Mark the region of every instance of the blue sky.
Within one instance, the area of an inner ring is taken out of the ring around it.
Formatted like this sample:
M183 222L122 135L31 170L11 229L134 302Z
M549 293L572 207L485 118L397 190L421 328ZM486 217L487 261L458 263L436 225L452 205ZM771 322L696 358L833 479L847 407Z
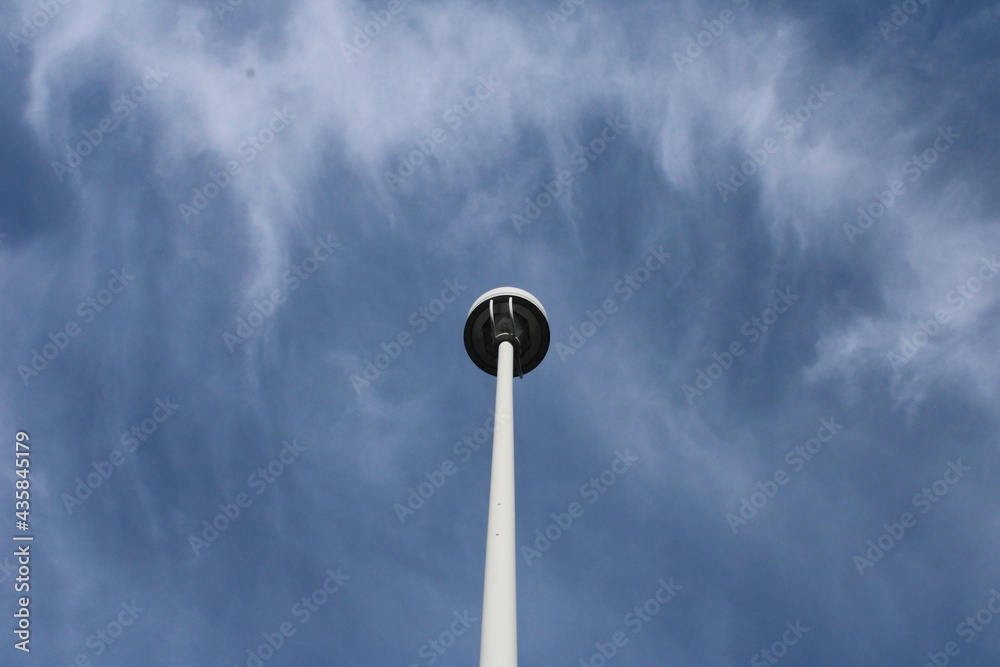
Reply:
M470 362L461 343L466 313L479 294L506 284L529 290L547 307L553 340L546 360L515 386L520 664L525 665L990 665L1000 663L1000 532L997 452L1000 292L998 2L514 2L327 2L31 0L3 7L0 197L0 426L8 445L3 487L14 536L15 434L30 436L30 655L14 648L15 542L0 557L7 665L477 665L495 382Z

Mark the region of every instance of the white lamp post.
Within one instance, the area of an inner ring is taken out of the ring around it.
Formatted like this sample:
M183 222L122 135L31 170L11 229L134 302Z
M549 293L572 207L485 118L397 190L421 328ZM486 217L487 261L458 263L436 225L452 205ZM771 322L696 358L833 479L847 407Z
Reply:
M485 570L480 667L517 667L515 500L514 471L513 381L515 371L521 377L540 363L549 346L550 334L545 310L536 298L524 290L506 287L492 290L481 296L471 307L465 328L464 337L467 352L477 366L497 379Z

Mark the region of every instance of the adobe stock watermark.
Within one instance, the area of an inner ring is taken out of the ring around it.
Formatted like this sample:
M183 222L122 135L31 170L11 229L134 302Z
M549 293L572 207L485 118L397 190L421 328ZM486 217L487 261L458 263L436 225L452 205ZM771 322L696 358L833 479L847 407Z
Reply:
M918 324L919 330L904 338L898 352L894 351L887 352L887 359L892 367L893 371L897 371L915 358L917 354L929 344L931 340L941 332L943 326L949 322L953 314L958 312L982 290L987 283L1000 273L1000 264L997 260L997 255L993 255L992 259L980 257L980 265L975 275L959 283L948 294L946 298L952 309L938 309L932 318L921 320Z
M552 522L544 530L536 529L533 546L523 545L519 549L530 567L533 561L549 550L554 542L558 541L585 514L586 508L581 502L571 502L564 513L551 513ZM592 506L624 475L629 472L638 460L627 447L624 451L616 450L616 456L609 467L580 487L580 497Z
M738 15L728 8L721 11L717 18L703 19L702 24L705 29L699 32L693 37L686 37L682 52L674 51L672 56L679 73L683 73L684 67L692 64L704 54L705 50L713 46L725 31L727 27L735 22ZM750 4L750 0L731 0L740 12L745 11Z
M545 13L545 17L551 29L556 29L560 23L566 23L569 17L573 15L577 10L578 6L583 4L586 0L560 0L555 11L549 9Z
M66 667L91 667L95 664L91 658L98 658L105 654L115 642L119 640L124 633L126 628L130 627L147 608L137 606L136 598L129 602L123 601L120 605L121 609L113 617L109 622L100 626L86 639L86 646L90 649L89 653L82 651L66 664Z
M930 0L904 0L898 4L892 4L892 11L888 17L880 17L876 24L884 40L888 41L892 33L897 32L916 14L920 11L922 5L925 7L930 4Z
M436 637L431 638L418 649L418 656L424 659L426 665L433 665L453 647L458 639L465 635L479 619L470 615L469 610L465 610L461 613L453 612L453 619L445 630ZM410 663L409 667L421 667L416 663Z
M343 573L341 567L337 567L335 572L332 568L325 570L326 578L318 587L291 606L289 615L298 621L300 626L305 625L339 592L351 577ZM280 623L273 631L262 633L263 642L255 647L248 647L245 651L246 657L232 667L261 667L279 651L298 630L290 619Z
M122 294L136 277L128 273L124 267L120 271L112 270L106 287L99 290L95 295L87 297L77 305L75 311L81 320L71 319L53 332L48 333L49 342L42 345L41 349L33 348L30 360L25 364L18 364L17 371L26 387L30 380L37 377L69 346L73 339L77 337L102 313L108 308L118 295Z
M156 432L161 424L166 422L180 406L167 397L155 399L153 411L145 418L120 435L120 448L113 449L108 456L90 464L94 471L75 479L76 485L72 493L64 492L60 497L69 516L88 499L115 473L116 469L124 465L127 460L125 454L134 454L141 443L147 442Z
M381 352L374 355L374 360L366 359L361 374L352 374L349 379L356 393L360 395L363 388L370 387L389 367L397 359L401 356L405 348L413 344L414 337L409 330L402 330L388 343L380 342ZM447 309L467 287L458 282L458 277L452 280L445 280L439 297L433 299L426 305L411 313L408 319L411 329L420 334L427 330L430 324L443 314Z
M200 214L232 184L234 178L239 175L271 144L276 140L277 136L287 129L297 117L286 105L280 110L274 109L270 120L255 132L249 135L237 146L236 155L226 163L225 169L218 171L209 171L209 177L201 186L193 189L193 197L189 203L178 204L178 210L186 224L190 224L192 219Z
M368 11L372 19L360 27L355 26L353 38L350 43L341 40L340 47L346 61L351 64L353 58L357 57L393 22L394 18L400 14L405 6L409 4L410 0L389 0L385 9L373 10Z
M683 589L682 585L674 583L672 576L665 580L661 578L657 581L658 587L649 599L641 604L636 606L623 617L622 624L631 631L633 636L642 631L677 595ZM612 633L607 642L595 642L596 651L586 658L581 658L578 663L579 667L604 667L617 656L620 650L628 644L630 637L624 630L620 629Z
M214 0L213 4L213 8L218 19L224 20L228 18L228 14L235 12L237 8L243 5L243 0Z
M784 146L819 112L834 94L825 83L818 87L814 85L810 87L810 92L805 101L793 111L786 114L775 123L774 128L780 137L770 136L758 147L747 152L747 158L738 165L731 165L729 169L729 177L727 181L717 180L716 187L723 202L725 202L741 188Z
M774 292L775 298L770 307L743 323L740 328L740 332L747 340L746 347L741 339L734 340L721 352L712 353L713 360L705 368L696 370L694 384L683 384L682 389L689 406L693 405L695 398L703 396L733 365L736 359L740 357L766 333L778 320L780 316L788 311L799 299L799 295L793 294L789 286L783 290L779 289Z
M247 342L265 322L269 318L277 312L277 308L287 300L290 294L298 290L341 245L333 240L332 234L327 234L326 238L317 237L311 253L298 264L293 264L282 276L282 286L271 291L269 295L253 301L253 306L246 315L237 317L234 332L224 331L222 337L230 353L234 353L237 347Z
M775 641L767 648L763 649L753 656L750 661L751 667L765 667L776 664L788 654L790 647L795 646L810 629L801 625L801 620L796 620L794 624L790 621L786 622L786 629L782 634L781 638Z
M566 191L572 186L576 178L570 168L578 174L585 172L612 143L624 133L631 126L616 116L614 120L605 117L605 125L601 132L585 146L579 146L570 154L569 167L559 170L552 181L544 182L533 197L525 197L525 206L520 212L511 213L511 221L518 233L523 233L523 228L531 224Z
M904 537L908 529L912 529L917 524L917 517L909 512L903 512L897 522L883 524L884 532L874 540L868 540L865 553L853 556L853 561L859 573L863 578L866 569L871 568ZM954 461L949 460L942 476L913 496L912 505L923 515L927 514L972 468L962 464L960 457Z
M586 311L586 318L579 325L570 325L567 343L559 342L555 343L555 350L563 363L580 349L609 321L610 317L619 312L619 305L615 298L609 297L594 311ZM626 274L613 285L614 293L622 295L622 302L626 302L648 282L654 273L664 267L673 254L665 252L662 244L656 248L648 248L646 257L642 264Z
M414 141L416 148L400 159L394 171L383 171L384 179L391 192L395 193L397 188L405 183L406 179L413 175L421 166L425 165L437 149L437 145L446 142L449 137L449 131L440 127L436 127L423 137ZM453 105L443 112L442 120L449 125L451 132L455 131L479 109L482 103L489 99L500 85L491 75L479 77L477 86L473 94L466 97L460 102Z
M84 160L88 156L132 114L147 97L149 93L156 89L164 79L171 75L157 67L145 67L145 74L140 83L114 100L111 106L111 115L105 117L92 128L82 131L83 139L77 142L74 146L67 149L64 163L53 161L51 165L59 182L62 182L64 176L80 167Z
M248 492L239 492L232 501L218 504L220 512L210 519L203 520L200 535L193 533L189 535L188 541L195 557L218 540L221 535L231 527L252 503L254 499ZM283 474L287 467L297 461L306 448L293 439L290 444L287 440L282 442L283 447L279 454L265 466L258 469L247 477L246 485L259 496Z
M738 529L746 525L757 516L777 494L782 486L787 485L795 473L799 472L822 451L824 445L830 442L845 427L832 417L820 419L820 424L814 436L809 438L803 443L788 450L783 460L791 469L790 473L781 468L774 472L770 479L756 482L757 490L747 496L740 498L740 508L737 514L730 512L724 517L735 535Z
M489 415L482 426L477 428L470 434L465 435L453 445L452 450L459 462L451 458L445 458L439 466L423 474L424 481L408 488L406 497L403 503L394 503L393 509L401 525L423 508L427 503L461 468L461 464L466 463L481 449L490 438L497 425L494 411L490 410ZM505 420L500 420L499 425L503 424Z
M15 54L19 53L21 46L25 46L39 34L61 11L62 7L67 5L73 0L40 0L36 3L37 9L28 14L22 15L21 24L18 28L8 31L7 37Z
M846 238L851 244L855 244L855 239L868 231L896 202L901 196L907 193L907 183L900 177L890 183L887 190L874 192L874 198L869 204L858 208L857 224L845 223L843 229ZM948 152L961 136L950 127L946 128L938 128L936 137L930 146L903 163L899 170L903 176L909 179L910 183L914 183L920 179L943 154Z
M991 595L982 608L968 616L956 626L955 632L968 644L975 640L977 636L986 630L996 616L1000 615L1000 592L996 587L990 591ZM951 659L960 655L962 646L956 641L952 640L945 643L941 651L931 651L926 653L928 660L922 667L945 667L951 663Z

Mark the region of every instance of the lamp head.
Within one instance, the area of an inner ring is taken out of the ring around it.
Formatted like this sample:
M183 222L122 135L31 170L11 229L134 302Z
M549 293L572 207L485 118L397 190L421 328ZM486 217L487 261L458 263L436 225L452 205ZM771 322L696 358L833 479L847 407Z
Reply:
M512 342L515 350L515 370L519 370L522 375L535 368L545 356L550 342L550 333L545 310L537 299L526 291L511 287L503 287L488 291L477 299L469 311L464 333L465 347L471 359L480 369L492 375L497 374L499 344L505 340Z

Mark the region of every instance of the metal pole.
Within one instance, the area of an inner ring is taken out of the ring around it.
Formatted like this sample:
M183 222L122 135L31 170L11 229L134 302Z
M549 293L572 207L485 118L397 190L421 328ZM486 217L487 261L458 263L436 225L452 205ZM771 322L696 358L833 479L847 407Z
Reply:
M497 389L495 407L495 421L491 469L482 625L480 667L517 667L515 510L513 404L513 345L508 341L502 341L498 348Z

